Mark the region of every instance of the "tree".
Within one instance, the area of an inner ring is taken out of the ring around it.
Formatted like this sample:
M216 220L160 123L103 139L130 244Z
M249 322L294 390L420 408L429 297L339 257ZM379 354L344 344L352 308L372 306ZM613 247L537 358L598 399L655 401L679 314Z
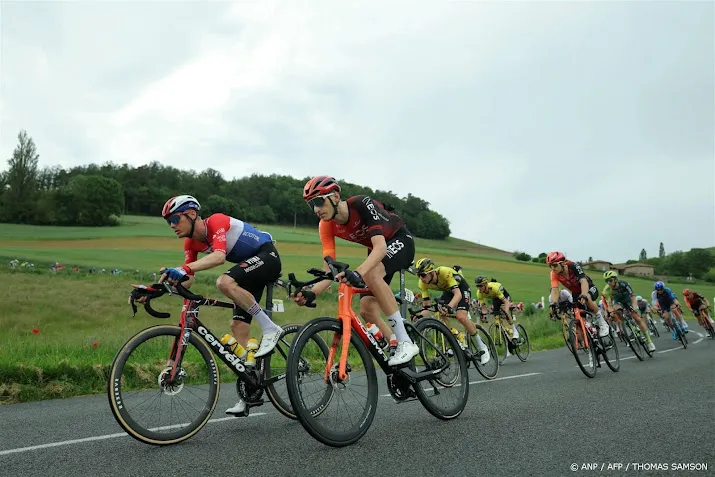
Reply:
M514 258L515 258L520 261L524 261L526 262L531 261L532 257L528 254L524 252L515 251L513 254Z
M666 254L665 253L663 242L660 242L659 251L659 258L665 258Z
M2 198L0 210L0 220L11 222L29 222L34 215L37 184L37 171L39 155L33 140L27 134L25 130L21 130L18 136L18 144L14 150L12 157L8 161L9 168L5 177L5 189L2 193Z
M593 257L591 256L589 256L588 261L591 262L593 261Z
M643 261L647 260L647 254L645 249L642 249L639 256L639 261Z
M72 178L68 185L62 188L61 193L62 202L58 203L58 207L62 207L66 210L65 217L70 223L79 225L90 226L116 225L124 207L124 197L122 186L116 180L99 176L82 175Z
M705 249L699 248L694 248L685 254L689 272L691 274L696 278L700 279L704 277L707 273L715 264L715 256Z
M547 257L547 253L543 252L538 255L538 258L545 258Z

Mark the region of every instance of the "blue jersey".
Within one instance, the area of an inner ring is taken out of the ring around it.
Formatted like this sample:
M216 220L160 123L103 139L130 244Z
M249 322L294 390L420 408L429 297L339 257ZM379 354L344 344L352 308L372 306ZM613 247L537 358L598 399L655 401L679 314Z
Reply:
M668 310L673 304L676 299L675 295L670 288L666 287L663 289L663 293L656 293L657 300L662 310Z

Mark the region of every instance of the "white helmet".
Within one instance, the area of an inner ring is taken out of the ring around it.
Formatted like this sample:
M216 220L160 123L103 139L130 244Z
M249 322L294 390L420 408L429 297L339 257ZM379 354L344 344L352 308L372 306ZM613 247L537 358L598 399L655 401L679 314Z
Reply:
M188 195L181 195L169 199L165 204L162 210L162 217L165 218L175 213L193 209L200 211L201 209L199 202L192 196Z

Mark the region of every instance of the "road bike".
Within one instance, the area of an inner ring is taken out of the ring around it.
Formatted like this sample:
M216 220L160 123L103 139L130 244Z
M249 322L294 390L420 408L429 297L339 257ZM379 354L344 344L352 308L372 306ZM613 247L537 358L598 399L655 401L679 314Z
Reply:
M631 348L631 349L640 361L644 361L643 350L649 357L653 358L653 351L648 350L648 343L644 333L632 317L632 308L628 306L613 311L613 313L621 320L623 338L627 346Z
M568 332L570 344L569 348L576 360L578 366L585 375L590 378L595 377L597 370L601 366L600 360L601 356L609 368L614 372L618 372L620 368L620 358L617 344L612 327L609 331L609 335L601 337L592 323L594 316L579 303L561 302L556 307L562 310L571 309L572 317L569 322Z
M463 342L458 336L459 345L465 354L468 368L472 362L478 372L486 379L493 379L497 376L499 367L499 359L496 348L492 339L488 332L479 323L474 323L477 330L477 335L471 336L464 332ZM443 311L444 309L437 302L429 306L424 306L417 309L411 308L408 310L411 316L413 322L423 318L420 313L425 310L438 314L439 318L444 322L447 327L449 324L448 319L452 318L456 319L456 313L449 314ZM486 363L482 364L482 356L487 352L490 358ZM480 337L485 348L482 348L478 345L477 336ZM455 329L451 329L454 335Z
M199 307L208 306L235 309L236 305L192 293L180 284L173 287L165 283L146 286L136 286L129 301L135 316L137 311L135 300L145 296L144 308L152 317L164 319L170 317L170 313L160 312L152 308L151 301L167 294L184 297L179 325L164 324L149 327L132 336L118 351L110 368L107 389L111 411L119 424L129 435L142 442L155 445L166 445L179 443L195 435L209 420L219 399L220 377L216 356L237 376L236 391L249 408L264 404L264 393L279 412L290 419L297 419L285 389L285 368L291 339L298 332L300 325L285 325L279 342L270 353L257 359L254 366L247 365L244 359L234 354L199 318ZM287 287L279 278L267 286L265 313L272 315L272 293L275 286ZM316 348L327 356L328 346L316 336ZM298 368L303 369L301 362L295 362Z
M515 325L520 337L513 339L502 322L504 319L508 324L506 312L499 307L498 311L492 310L487 314L494 317L494 321L489 328L489 334L497 350L503 356L499 364L503 364L508 357L514 354L524 363L530 354L530 343L528 335L524 327L520 324Z
M355 443L367 432L374 418L379 394L374 359L385 374L390 395L399 402L417 398L432 415L443 420L455 419L462 413L468 400L469 386L466 361L456 338L444 324L434 319L423 319L414 324L405 321L405 328L420 351L414 359L404 365L393 367L388 365L389 356L352 310L351 304L354 295L370 292L362 282L357 286L341 283L338 290L338 317L318 317L305 324L289 349L286 383L291 404L299 421L311 436L327 446L340 447ZM298 281L293 273L289 275L289 288L298 291L309 285L334 278L338 274L349 269L349 265L324 257L330 271L311 269L307 271L315 279L305 282ZM330 348L327 356L312 349L311 342L320 335ZM337 404L334 408L322 407L321 396L330 394L331 404ZM299 364L305 362L315 374L299 373ZM400 270L402 284L404 284L404 270ZM318 395L318 404L313 402Z

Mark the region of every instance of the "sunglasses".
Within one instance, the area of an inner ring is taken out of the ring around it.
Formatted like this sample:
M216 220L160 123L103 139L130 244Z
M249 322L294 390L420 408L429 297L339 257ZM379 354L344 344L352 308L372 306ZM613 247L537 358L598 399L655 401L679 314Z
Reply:
M551 263L553 264L549 264L549 267L553 269L555 269L559 267L560 263Z
M420 277L424 277L428 275L430 273L428 272L421 272L423 273L418 273L419 278Z
M325 204L326 198L331 196L335 194L334 193L330 193L325 195L319 196L307 201L308 206L312 209L315 207L321 208Z
M610 278L605 281L608 283L616 282L616 278Z
M177 225L180 221L183 214L176 214L171 216L166 219L168 225Z

